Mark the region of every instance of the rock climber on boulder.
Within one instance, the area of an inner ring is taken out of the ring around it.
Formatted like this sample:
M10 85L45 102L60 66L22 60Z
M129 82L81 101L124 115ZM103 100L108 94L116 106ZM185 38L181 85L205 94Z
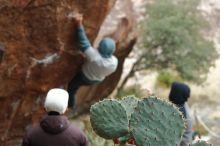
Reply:
M84 54L86 58L86 62L82 65L82 70L74 76L74 78L69 82L67 90L69 94L70 99L69 100L68 107L72 109L75 105L76 96L75 95L80 86L87 85L85 86L91 85L98 84L104 80L107 76L113 73L116 69L118 64L118 59L112 54L115 52L116 46L115 42L113 39L106 37L101 40L97 49L93 48L85 33L84 28L82 23L83 19L83 15L79 14L73 17L74 22L77 24L77 32L79 41L80 49Z

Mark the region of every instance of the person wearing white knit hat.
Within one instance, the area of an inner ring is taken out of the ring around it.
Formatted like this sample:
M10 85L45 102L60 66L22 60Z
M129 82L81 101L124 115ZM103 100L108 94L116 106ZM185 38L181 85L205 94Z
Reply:
M44 107L47 112L47 114L39 124L28 129L26 134L23 139L22 146L72 146L88 146L89 144L87 139L84 133L77 127L72 124L64 114L66 110L67 109L69 96L67 91L58 88L54 88L54 89L49 90L45 99Z
M68 102L69 97L68 92L62 89L54 88L56 89L51 89L48 93L46 97L44 106L47 112L58 112L60 114L64 114L67 108Z

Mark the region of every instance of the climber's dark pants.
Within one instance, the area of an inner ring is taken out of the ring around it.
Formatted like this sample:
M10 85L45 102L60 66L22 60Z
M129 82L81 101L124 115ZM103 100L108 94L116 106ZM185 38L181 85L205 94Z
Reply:
M73 108L74 107L76 102L76 98L75 95L77 91L80 87L81 86L85 86L83 85L87 86L97 84L101 82L99 81L94 81L90 80L81 72L79 72L69 83L67 88L68 94L69 92L69 97L68 106L69 108Z

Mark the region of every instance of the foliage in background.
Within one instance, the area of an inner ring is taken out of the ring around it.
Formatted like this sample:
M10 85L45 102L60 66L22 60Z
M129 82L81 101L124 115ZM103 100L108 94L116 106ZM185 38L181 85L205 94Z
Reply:
M133 65L131 71L127 75L122 83L119 87L121 90L128 80L130 78L134 76L135 72L143 70L154 70L158 71L164 69L168 69L173 70L179 74L182 79L194 82L199 83L203 82L206 78L206 76L209 71L210 67L215 65L214 63L218 56L218 54L214 46L213 42L205 38L205 31L209 28L209 24L197 8L200 0L155 0L146 6L146 12L144 18L141 23L140 28L140 35L138 47L140 49L136 50L135 54L139 54L136 61Z
M147 70L149 66L157 69L164 68L169 68L174 70L178 72L180 76L184 79L193 81L198 82L204 81L205 75L209 72L209 68L214 65L215 58L217 60L218 55L213 43L204 38L202 31L204 31L208 26L208 22L202 17L201 13L197 8L200 1L198 0L155 0L152 4L148 4L146 8L146 17L141 26L141 32L143 32L141 36L140 47L144 53L144 58L141 63L145 64Z
M144 97L145 95L144 96L145 93L144 92L139 85L133 85L135 86L131 86L124 88L118 92L116 96L118 99L122 99L122 98L130 95L134 95L136 97L141 98L139 97Z
M173 81L182 81L181 77L177 74L175 74L175 72L167 70L164 70L160 72L157 78L156 82L156 86L160 86L162 87L169 88L171 85Z

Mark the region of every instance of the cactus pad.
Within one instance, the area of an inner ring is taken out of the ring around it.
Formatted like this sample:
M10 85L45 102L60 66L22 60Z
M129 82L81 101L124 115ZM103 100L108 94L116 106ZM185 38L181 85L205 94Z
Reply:
M196 143L195 143L190 146L211 146L211 145L203 141L201 141Z
M178 109L173 106L172 104L161 100L155 97L149 97L140 102L138 102L137 106L135 109L133 114L131 115L130 126L132 133L133 136L136 142L137 146L163 146L161 145L168 146L179 145L184 129L184 122L182 118L182 116Z
M102 101L97 103L93 105L92 106L90 110L90 116L91 124L95 132L100 136L106 139L112 139L124 136L127 134L128 134L128 120L127 116L126 111L122 105L121 104L121 103L116 100L104 100Z
M133 112L135 107L137 106L138 100L137 98L132 96L127 96L129 97L124 97L120 102L125 109L129 120L130 120L131 115Z

